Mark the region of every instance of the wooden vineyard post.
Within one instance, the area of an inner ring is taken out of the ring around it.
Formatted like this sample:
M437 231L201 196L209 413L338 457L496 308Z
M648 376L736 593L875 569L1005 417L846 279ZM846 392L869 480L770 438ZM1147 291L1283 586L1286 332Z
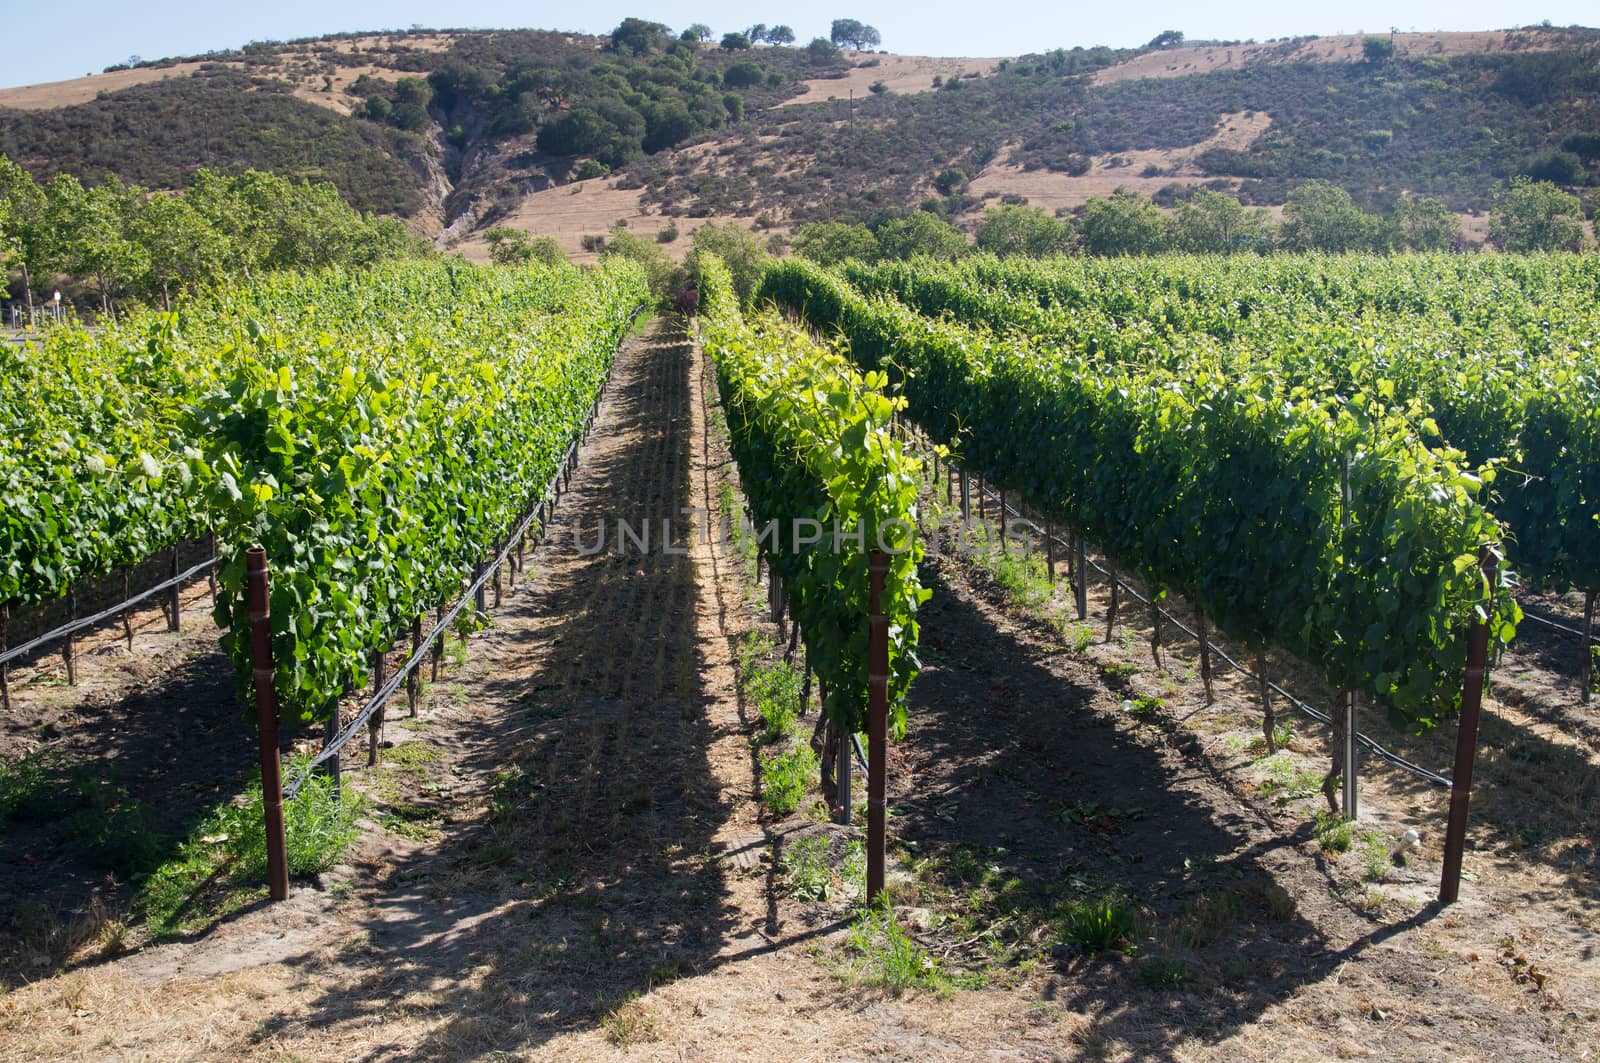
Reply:
M288 895L288 873L283 808L281 768L278 750L277 713L271 633L267 559L264 549L255 546L247 551L247 588L260 764L261 770L270 898L274 901L284 901Z
M1160 605L1161 593L1152 587L1151 592L1150 605L1152 625L1151 647L1154 666L1159 670L1163 669L1161 654L1162 640L1162 612Z
M336 799L340 797L342 784L342 752L329 758L327 764L330 778L332 782L332 793ZM324 749L331 745L339 735L340 727L340 710L337 702L332 706L324 732Z
M1197 629L1200 646L1200 673L1205 692L1207 706L1214 704L1213 676L1211 646L1208 633L1206 612L1202 609L1197 611Z
M207 572L209 596L214 600L217 593L217 538L215 530L208 532L209 550L211 565Z
M869 635L868 658L869 686L868 717L868 839L867 898L870 905L882 892L885 885L887 734L889 665L888 642L888 620L881 610L881 598L890 560L884 552L874 551L869 558Z
M1582 704L1590 704L1594 682L1594 673L1595 649L1593 641L1594 627L1594 620L1597 592L1592 588L1586 592L1583 632L1581 680L1582 684L1581 700Z
M170 589L170 603L169 630L178 633L181 629L181 586L174 582ZM178 575L178 551L176 545L170 550L168 578L175 581Z
M970 478L966 469L962 468L959 473L959 492L961 513L964 525L970 523L971 517L971 503Z
M1458 899L1461 872L1468 822L1471 789L1481 711L1489 632L1487 620L1476 615L1469 631L1461 713L1452 781L1449 817L1446 834L1439 898L1440 905L1450 905ZM1483 571L1492 595L1497 579L1497 561L1486 547L1480 555Z
M1057 581L1057 575L1055 565L1055 540L1053 532L1053 527L1050 523L1046 522L1044 533L1046 552L1046 562L1049 580L1052 585Z
M473 582L476 586L474 597L474 606L476 615L475 620L480 623L488 612L486 600L486 588L482 580L485 573L485 564L481 561L474 565L473 574Z

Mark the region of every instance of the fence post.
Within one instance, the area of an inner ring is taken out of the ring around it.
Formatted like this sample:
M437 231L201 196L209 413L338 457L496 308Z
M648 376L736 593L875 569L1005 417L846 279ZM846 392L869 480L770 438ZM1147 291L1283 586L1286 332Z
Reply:
M1581 703L1586 705L1591 702L1594 677L1595 648L1593 643L1594 619L1597 592L1593 588L1586 592L1585 608L1584 612L1581 680L1582 684Z
M288 895L288 874L282 798L281 766L278 751L277 714L271 634L267 558L263 548L254 547L247 550L247 591L252 643L252 654L260 765L261 769L270 897L274 901L284 901Z
M478 623L482 622L488 611L486 603L486 586L480 581L485 571L485 564L481 561L474 566L473 575L473 582L477 585L474 597L474 603L476 614L475 619Z
M869 559L869 633L868 660L869 695L868 706L868 838L867 899L870 904L883 892L885 881L886 845L885 835L886 813L887 726L889 667L888 640L888 618L882 613L881 598L889 563L888 554L874 550Z
M1438 903L1448 905L1458 900L1461 870L1467 830L1471 788L1481 710L1489 633L1487 621L1476 615L1468 634L1467 663L1464 679L1462 704L1452 781L1450 806ZM1492 597L1497 580L1497 560L1486 546L1480 553L1480 560L1487 585Z

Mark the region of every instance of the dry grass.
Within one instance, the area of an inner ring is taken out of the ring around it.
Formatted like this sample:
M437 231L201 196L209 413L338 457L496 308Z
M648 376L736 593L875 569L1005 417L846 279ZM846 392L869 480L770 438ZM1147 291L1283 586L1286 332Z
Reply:
M1322 36L1286 50L1284 44L1197 45L1145 53L1094 74L1095 85L1147 78L1172 78L1247 67L1254 64L1294 62L1350 62L1362 60L1362 47L1367 36L1388 36L1375 29L1372 34ZM1519 31L1487 31L1406 33L1395 35L1397 56L1410 58L1553 49L1559 45L1559 39L1536 30Z
M852 92L858 100L870 96L872 84L881 81L889 93L912 94L933 91L932 79L936 76L946 80L968 74L990 75L994 72L1000 60L996 58L940 58L845 52L853 63L879 61L877 66L853 66L843 78L806 80L804 92L783 102L782 106L824 101L830 98L846 99Z
M1195 156L1213 148L1244 149L1270 127L1271 119L1267 113L1258 111L1224 114L1212 135L1202 142L1182 148L1130 151L1094 157L1089 171L1080 176L1045 170L1024 171L1021 166L1012 162L1009 148L971 182L970 193L980 197L988 193L1022 196L1031 205L1051 211L1077 208L1092 197L1107 197L1119 188L1150 195L1170 184L1198 184L1209 178L1191 163ZM1141 176L1149 165L1161 170L1160 176Z
M598 254L583 249L583 236L605 234L620 220L625 221L630 232L655 243L657 233L672 226L678 230L677 239L660 245L673 258L681 260L691 248L694 233L701 225L734 222L748 226L750 220L729 215L703 218L676 218L645 212L641 202L643 190L618 188L618 178L610 177L573 182L526 195L512 213L493 224L521 229L535 236L551 236L574 263L585 264L598 260ZM452 248L474 261L488 261L490 255L483 235L490 226L481 227Z

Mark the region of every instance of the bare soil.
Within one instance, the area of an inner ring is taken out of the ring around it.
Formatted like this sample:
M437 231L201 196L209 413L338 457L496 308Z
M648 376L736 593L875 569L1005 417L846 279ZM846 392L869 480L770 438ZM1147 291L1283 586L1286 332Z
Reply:
M928 562L923 674L912 687L908 738L890 752L894 891L916 940L950 972L969 975L945 990L896 993L859 984L847 938L848 905L788 897L778 864L795 834L824 831L844 843L855 828L825 827L805 812L777 823L759 816L750 713L735 694L732 645L766 623L731 545L695 533L734 471L710 423L715 394L698 348L663 322L625 347L598 421L546 540L466 657L430 688L417 719L391 710L389 748L377 770L346 761L346 780L370 796L367 830L350 864L295 890L289 903L245 912L197 940L74 966L0 995L0 1058L687 1059L1321 1059L1364 1054L1409 1059L1571 1058L1596 1049L1594 879L1567 849L1499 851L1509 810L1490 795L1519 765L1486 756L1464 903L1442 914L1424 902L1437 868L1434 848L1379 883L1381 904L1352 887L1352 860L1319 851L1302 807L1260 793L1258 759L1228 739L1260 723L1237 690L1204 710L1177 645L1164 672L1136 666L1142 647L1118 641L1071 653L1058 627L1009 601L980 558L953 552ZM1138 913L1133 956L1089 957L1054 931L1060 901L1112 890ZM1552 822L1593 823L1570 740L1553 724L1543 746L1486 732L1490 749L1535 748L1571 774ZM1438 822L1439 794L1374 771L1363 796L1375 816ZM595 547L598 526L621 518L658 536L669 519L674 550ZM980 888L954 870L963 853L999 900L963 926ZM1150 714L1125 711L1136 692L1163 698ZM1150 974L1158 956L1184 975L1173 984Z

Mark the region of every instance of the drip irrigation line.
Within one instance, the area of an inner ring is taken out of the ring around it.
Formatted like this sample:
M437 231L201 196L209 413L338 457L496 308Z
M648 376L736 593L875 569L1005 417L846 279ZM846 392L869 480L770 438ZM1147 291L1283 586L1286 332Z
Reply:
M25 656L44 646L121 614L151 597L180 584L213 567L219 562L213 558L197 564L176 576L171 577L119 603L94 614L76 620L45 633L0 655L0 666Z
M1584 640L1584 633L1580 630L1547 618L1534 614L1524 609L1524 618L1574 637L1580 640ZM1590 635L1590 642L1600 646L1600 634Z
M1418 778L1448 788L1453 784L1450 777L1418 765L1386 748L1364 733L1357 731L1356 738L1359 744L1377 757ZM1275 682L1258 675L1232 658L1213 641L1208 640L1214 653L1235 670L1259 682L1265 681L1270 689L1287 700L1293 708L1312 719L1330 727L1334 726L1331 717L1305 702ZM1050 534L1006 501L1003 506L1004 511L1024 522L1034 532L1042 536ZM1198 634L1167 611L1158 607L1157 611L1162 617L1191 637L1198 639ZM1116 583L1142 604L1150 605L1150 600L1118 576ZM980 480L978 487L981 493L998 502L998 495ZM1110 571L1091 559L1085 561L1103 576L1111 577ZM1056 536L1048 535L1054 542L1069 550L1070 544Z

